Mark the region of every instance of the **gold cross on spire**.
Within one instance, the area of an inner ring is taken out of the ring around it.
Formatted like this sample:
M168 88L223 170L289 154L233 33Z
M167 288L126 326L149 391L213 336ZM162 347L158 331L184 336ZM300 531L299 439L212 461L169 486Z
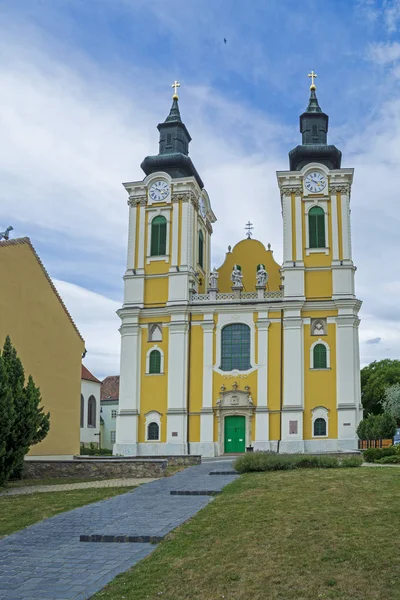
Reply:
M314 80L317 76L317 73L316 75L312 69L311 73L308 74L308 77L311 78L312 82L310 88L310 90L316 90L316 86L315 85Z
M174 89L173 99L178 99L177 88L181 87L180 86L180 84L176 79L175 81L172 85L172 89L173 87Z

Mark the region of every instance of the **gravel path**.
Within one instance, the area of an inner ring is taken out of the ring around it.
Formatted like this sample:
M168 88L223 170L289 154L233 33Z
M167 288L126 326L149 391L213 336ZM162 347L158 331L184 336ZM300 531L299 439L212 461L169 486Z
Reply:
M9 496L48 492L66 491L83 489L98 488L125 487L130 487L154 481L154 478L120 478L118 479L109 479L89 482L49 485L34 485L21 487L11 488L4 491L0 492L0 496Z
M213 492L218 493L227 484L235 479L237 475L208 475L213 470L231 470L231 463L224 461L222 465L215 461L192 467L180 472L173 476L156 480L119 496L57 515L4 538L0 542L0 600L86 600L103 587L118 574L125 571L156 549L156 543L145 543L148 538L159 539L187 520L213 500L213 496L203 494ZM175 495L170 492L177 492L197 495ZM80 541L82 535L85 539L97 541ZM141 538L142 543L130 543Z

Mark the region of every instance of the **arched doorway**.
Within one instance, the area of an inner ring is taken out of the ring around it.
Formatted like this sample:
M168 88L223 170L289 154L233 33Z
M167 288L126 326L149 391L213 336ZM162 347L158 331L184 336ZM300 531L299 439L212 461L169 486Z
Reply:
M224 453L240 453L245 452L246 436L246 420L245 416L238 415L225 416L224 431Z

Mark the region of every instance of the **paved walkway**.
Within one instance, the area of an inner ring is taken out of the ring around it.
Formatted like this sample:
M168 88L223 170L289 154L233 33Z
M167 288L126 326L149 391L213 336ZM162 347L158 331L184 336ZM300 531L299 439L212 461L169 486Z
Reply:
M36 485L17 487L8 489L0 493L0 496L10 496L36 493L65 491L94 488L125 487L130 487L154 481L154 478L120 478L118 479L110 479L88 482L48 485Z
M225 460L209 462L184 470L171 477L156 480L122 495L61 514L36 524L0 540L0 600L86 600L103 587L118 574L127 570L154 550L156 544L144 543L80 542L80 536L147 536L162 537L192 516L212 500L212 496L200 495L171 495L170 492L211 491L217 492L235 479L235 475L209 475L210 471L217 469L223 471L231 469L231 463Z

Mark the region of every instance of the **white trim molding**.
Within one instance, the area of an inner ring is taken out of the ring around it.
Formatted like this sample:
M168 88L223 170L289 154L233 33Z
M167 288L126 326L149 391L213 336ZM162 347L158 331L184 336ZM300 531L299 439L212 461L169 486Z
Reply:
M149 349L146 354L146 372L145 370L146 375L164 375L164 353L162 349L156 344L149 348ZM161 355L160 368L160 373L151 373L149 372L150 362L150 355L153 350L157 350L160 354Z
M153 410L145 414L145 438L146 442L160 442L161 440L161 418L162 414L157 411ZM153 440L155 439L149 440L148 437L148 426L153 422L157 424L159 429L159 433L158 440Z
M319 338L311 345L310 350L310 369L317 370L327 370L331 368L330 363L330 348L327 342L326 342L320 338ZM319 345L317 344L321 344L326 347L327 353L327 364L326 368L314 368L314 356L313 352L316 345Z
M317 406L311 410L312 416L312 438L325 438L329 437L329 409L323 406ZM326 435L314 435L314 425L315 421L320 418L324 419L326 423Z

